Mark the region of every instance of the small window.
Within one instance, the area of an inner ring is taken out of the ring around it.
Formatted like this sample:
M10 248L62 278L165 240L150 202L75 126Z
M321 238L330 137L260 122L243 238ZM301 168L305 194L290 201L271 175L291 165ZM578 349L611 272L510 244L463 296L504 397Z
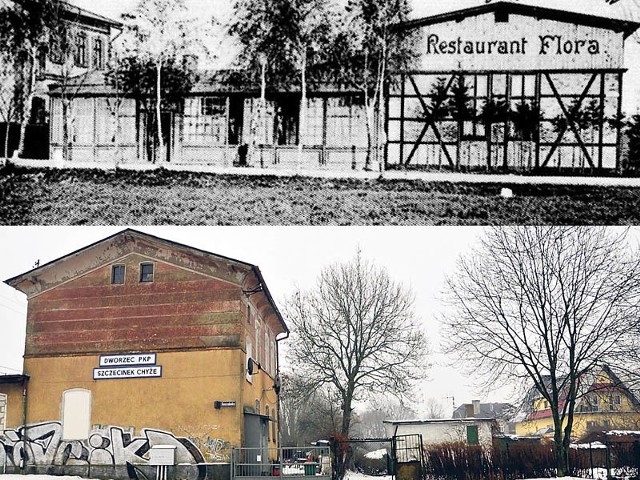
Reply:
M124 284L125 282L125 266L123 265L114 265L113 267L112 265L112 270L111 283L114 284Z
M98 38L93 38L93 68L101 71L104 67L104 52L103 43L102 39Z
M79 33L76 39L76 42L74 54L74 62L76 66L81 67L87 67L87 45L88 37L83 33Z
M145 263L147 264L141 264L140 269L140 282L153 282L154 272L154 265L150 263Z
M621 405L622 401L621 403L621 395L616 395L615 398L615 404L617 405Z

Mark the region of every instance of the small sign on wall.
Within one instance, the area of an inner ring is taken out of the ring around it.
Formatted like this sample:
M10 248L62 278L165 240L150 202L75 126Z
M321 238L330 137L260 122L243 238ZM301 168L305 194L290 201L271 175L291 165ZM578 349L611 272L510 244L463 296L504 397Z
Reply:
M146 353L144 354L126 354L104 355L100 356L99 366L103 367L130 366L135 365L156 365L156 353Z
M156 365L152 366L128 367L106 368L94 368L93 373L93 380L112 379L139 378L158 378L162 376L162 366Z

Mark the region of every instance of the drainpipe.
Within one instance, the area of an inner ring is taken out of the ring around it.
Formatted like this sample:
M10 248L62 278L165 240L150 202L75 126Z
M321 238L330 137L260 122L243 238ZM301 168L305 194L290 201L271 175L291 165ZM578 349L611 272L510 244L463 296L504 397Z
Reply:
M280 401L280 392L278 391L276 398L277 417L278 427L278 441L277 445L278 451L278 456L280 472L280 476L284 475L283 474L283 457L281 448L282 444L282 433ZM290 334L290 332L287 328L285 336L280 338L276 337L276 378L281 382L279 365L280 367L279 354L279 342L288 339Z
M23 434L23 438L27 438L27 416L28 394L28 387L29 375L24 374L22 383L23 387L23 409L22 416ZM26 448L23 455L21 455L20 464L20 469L21 473L25 473L26 459Z

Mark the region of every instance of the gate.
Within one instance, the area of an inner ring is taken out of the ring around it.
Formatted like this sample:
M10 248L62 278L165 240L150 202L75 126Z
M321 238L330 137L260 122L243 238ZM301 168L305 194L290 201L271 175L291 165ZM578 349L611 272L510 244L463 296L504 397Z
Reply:
M425 478L425 462L422 435L417 434L394 436L392 439L392 449L394 469L397 480L419 480Z
M331 464L329 446L306 446L304 447L257 448L233 448L231 456L231 479L248 480L262 480L297 479L295 478L310 480L331 480Z

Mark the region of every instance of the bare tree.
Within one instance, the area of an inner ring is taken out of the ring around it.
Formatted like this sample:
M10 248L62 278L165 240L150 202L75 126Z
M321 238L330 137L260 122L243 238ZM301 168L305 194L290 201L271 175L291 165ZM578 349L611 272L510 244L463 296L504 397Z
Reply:
M426 339L419 327L413 312L413 295L410 289L392 280L387 271L368 262L358 252L351 262L329 266L322 271L314 290L307 292L297 292L287 304L287 314L294 327L295 340L292 344L290 354L300 373L317 387L328 385L336 390L341 401L342 419L340 433L344 438L349 436L354 401L364 398L372 394L392 394L399 397L409 394L413 381L419 378L425 366ZM344 473L344 459L338 459L337 466L339 479Z
M460 259L456 274L449 278L447 289L452 305L445 315L446 351L455 354L474 371L487 379L489 385L506 382L533 387L550 406L554 425L554 442L558 476L568 475L570 466L568 452L577 401L591 383L587 380L604 363L628 352L631 332L637 331L640 311L640 257L628 247L627 233L600 228L576 227L514 227L489 230L476 251Z

